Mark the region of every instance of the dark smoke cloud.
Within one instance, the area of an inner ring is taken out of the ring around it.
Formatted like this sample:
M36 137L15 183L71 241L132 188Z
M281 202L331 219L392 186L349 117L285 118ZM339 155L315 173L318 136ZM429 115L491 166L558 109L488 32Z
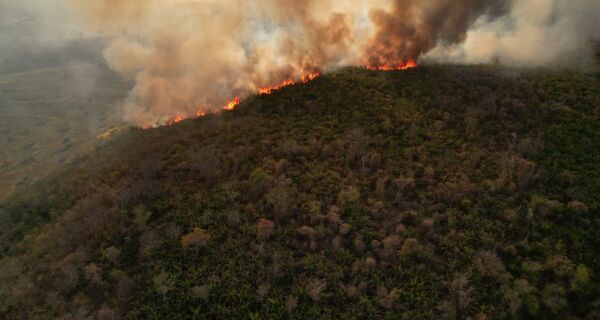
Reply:
M411 0L394 0L391 10L372 10L371 18L376 27L376 33L366 53L368 63L372 65L383 65L411 60L416 61L422 54L426 53L442 42L452 44L461 42L466 38L466 34L470 27L479 17L484 16L492 19L506 12L509 4L509 0L433 0L429 1Z

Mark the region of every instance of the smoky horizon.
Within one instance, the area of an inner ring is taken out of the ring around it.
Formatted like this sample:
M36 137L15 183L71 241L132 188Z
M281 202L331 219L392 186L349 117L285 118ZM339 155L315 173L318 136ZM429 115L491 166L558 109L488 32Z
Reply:
M591 59L595 43L598 39L595 20L600 4L596 1L584 0L573 3L557 0L466 0L456 1L376 0L366 4L360 1L320 1L270 0L261 2L196 0L165 1L161 0L108 1L38 0L23 2L0 0L0 72L13 72L35 67L86 61L104 63L134 85L127 97L116 106L123 120L133 125L144 126L165 122L176 117L190 117L219 110L235 99L243 98L317 72L324 72L345 66L362 66L378 70L397 69L423 61L450 63L487 63L494 61L521 67L555 66L576 67Z

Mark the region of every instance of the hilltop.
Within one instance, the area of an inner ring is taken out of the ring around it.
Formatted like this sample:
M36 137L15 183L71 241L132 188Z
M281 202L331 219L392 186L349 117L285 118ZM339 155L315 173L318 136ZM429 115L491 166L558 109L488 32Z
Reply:
M598 259L600 233L600 84L597 75L566 71L531 70L526 71L490 66L438 66L388 72L349 68L321 76L314 81L245 100L234 110L151 130L129 129L25 192L18 193L0 205L1 255L0 272L0 317L8 319L130 319L469 319L596 319L600 314L600 263Z

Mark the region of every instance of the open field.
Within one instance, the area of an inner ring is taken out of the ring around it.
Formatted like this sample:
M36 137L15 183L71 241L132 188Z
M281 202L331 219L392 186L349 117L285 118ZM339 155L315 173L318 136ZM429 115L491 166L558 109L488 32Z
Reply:
M123 126L116 108L116 103L126 95L129 86L102 64L90 63L80 63L67 65L42 68L13 73L0 74L0 200L5 198L17 188L25 188L35 181L74 159L78 155L89 150L96 143L100 134Z

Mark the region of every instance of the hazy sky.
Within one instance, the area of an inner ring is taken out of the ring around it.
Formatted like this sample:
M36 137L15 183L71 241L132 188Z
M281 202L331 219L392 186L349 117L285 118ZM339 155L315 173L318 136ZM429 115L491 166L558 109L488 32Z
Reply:
M5 50L18 45L45 45L50 46L55 45L59 45L66 40L71 39L77 36L79 27L73 23L62 2L57 0L0 0L0 50Z
M68 10L68 6L61 0L0 0L0 72L12 72L51 65L62 64L69 61L84 59L88 60L92 57L96 60L101 59L102 45L92 33L88 32L75 20L73 14Z

